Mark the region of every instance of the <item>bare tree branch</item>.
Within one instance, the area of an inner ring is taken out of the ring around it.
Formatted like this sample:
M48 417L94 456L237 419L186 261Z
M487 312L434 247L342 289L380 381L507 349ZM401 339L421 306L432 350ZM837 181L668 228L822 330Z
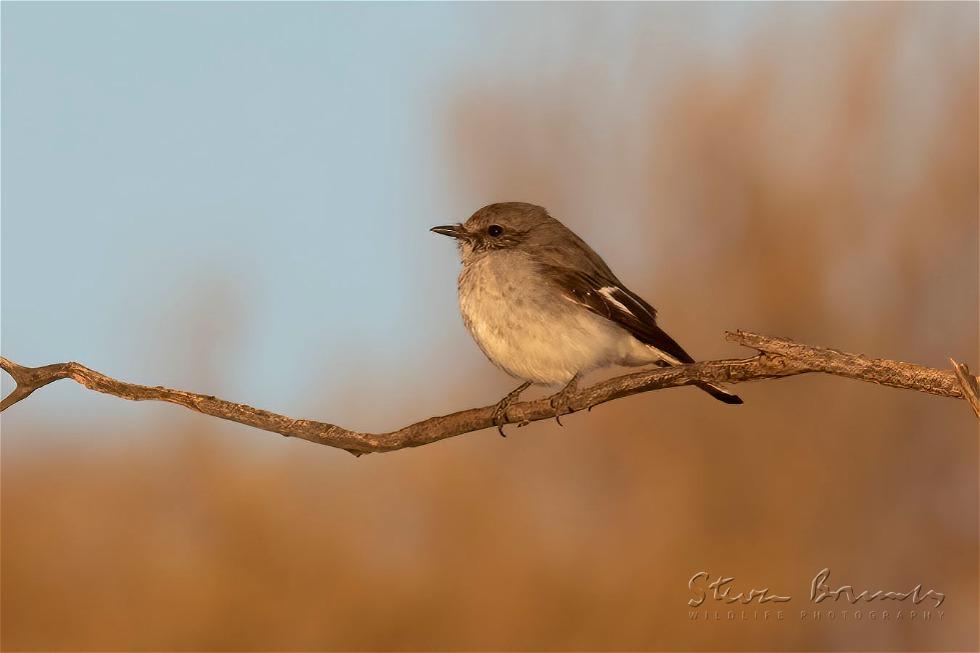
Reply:
M727 333L728 340L759 350L758 355L746 359L705 361L682 366L650 369L613 378L579 390L572 395L563 414L591 408L599 404L638 393L706 381L730 384L817 372L947 397L967 399L979 417L977 380L964 365L953 363L954 371L936 369L903 362L868 358L862 355L800 344L786 339L739 331ZM135 401L152 400L175 403L201 413L283 435L342 449L354 454L385 452L419 446L493 426L493 406L471 409L427 419L391 432L376 434L351 431L329 423L297 419L210 396L157 386L152 387L118 381L73 361L29 369L0 356L0 365L16 382L16 388L0 404L1 411L26 398L36 390L56 380L71 379L92 390ZM554 417L555 411L548 398L512 404L507 410L506 424L522 424Z

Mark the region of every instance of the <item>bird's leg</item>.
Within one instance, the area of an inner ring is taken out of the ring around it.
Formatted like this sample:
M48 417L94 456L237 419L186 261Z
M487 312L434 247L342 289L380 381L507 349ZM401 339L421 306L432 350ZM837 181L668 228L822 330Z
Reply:
M577 372L571 379L560 391L551 397L550 403L555 412L555 418L559 425L563 426L560 420L560 415L566 412L573 412L569 407L569 398L577 389L578 382L581 375Z
M493 411L493 422L497 427L499 432L502 437L506 437L503 427L507 422L506 417L506 411L511 404L518 399L521 393L531 385L530 380L523 383L515 389L509 393L496 404Z

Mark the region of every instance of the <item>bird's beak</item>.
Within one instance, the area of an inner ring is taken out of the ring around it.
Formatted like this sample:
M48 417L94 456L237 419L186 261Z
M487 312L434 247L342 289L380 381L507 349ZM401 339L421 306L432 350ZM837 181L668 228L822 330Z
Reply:
M464 239L468 237L468 233L461 223L454 225L435 226L429 230L435 233L452 237L458 239Z

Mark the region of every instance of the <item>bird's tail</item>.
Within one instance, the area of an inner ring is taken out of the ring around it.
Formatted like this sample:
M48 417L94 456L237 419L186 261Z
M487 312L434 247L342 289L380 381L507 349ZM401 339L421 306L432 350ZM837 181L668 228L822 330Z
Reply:
M714 383L703 381L697 381L692 384L709 394L716 399L727 404L734 405L744 404L743 400L737 395ZM676 349L678 355L673 355L655 347L654 349L662 359L657 364L665 366L675 366L695 362L693 358L671 339L670 341Z
M695 385L716 399L727 404L738 405L744 403L742 399L737 395L717 385L707 382L696 382Z

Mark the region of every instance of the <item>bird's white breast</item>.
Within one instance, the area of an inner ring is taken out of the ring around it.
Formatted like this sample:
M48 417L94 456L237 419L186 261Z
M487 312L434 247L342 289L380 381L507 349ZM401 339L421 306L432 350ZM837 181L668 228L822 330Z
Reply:
M511 375L541 384L565 384L576 374L627 358L639 343L618 326L565 299L559 290L544 279L531 259L524 253L512 250L497 250L467 261L459 278L459 302L465 325L488 358Z

